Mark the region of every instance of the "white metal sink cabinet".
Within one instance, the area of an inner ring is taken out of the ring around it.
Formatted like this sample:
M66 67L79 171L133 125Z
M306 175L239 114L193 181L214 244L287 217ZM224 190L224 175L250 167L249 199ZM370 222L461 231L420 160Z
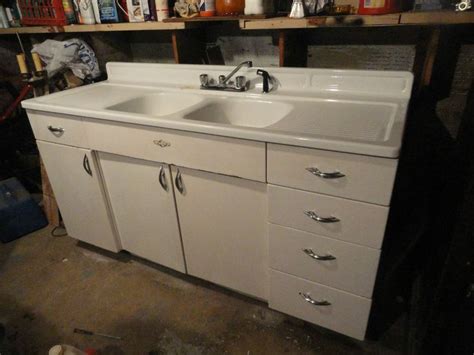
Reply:
M168 165L100 152L99 157L106 185L122 246L126 250L134 254L184 273L185 267L178 222L174 200L171 173Z
M192 275L261 299L268 299L267 278L266 187L265 183L175 166L138 159L100 152L99 157L112 208L123 248L134 254L182 272L186 272L183 251L186 258L187 272Z
M116 252L120 250L110 218L97 162L93 154L90 150L41 141L36 142L45 166L63 218L69 235L82 241Z
M254 67L241 73L250 79L250 90L245 93L203 92L199 90L199 74L206 71L214 77L232 68L213 66L108 63L109 81L24 102L69 233L74 237L113 251L123 248L139 256L269 302L270 307L358 339L364 339L396 170L412 80L410 73L277 68L268 69L278 80L274 91L263 96Z
M261 299L267 299L268 271L268 245L266 228L267 204L265 183L212 173L172 166L172 175L181 182L175 183L176 204L179 217L188 273L195 276Z

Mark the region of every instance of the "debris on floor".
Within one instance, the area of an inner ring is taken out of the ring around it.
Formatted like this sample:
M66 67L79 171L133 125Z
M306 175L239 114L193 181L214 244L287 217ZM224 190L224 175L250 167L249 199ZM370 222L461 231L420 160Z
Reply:
M362 343L292 318L267 308L266 304L185 275L180 275L167 269L131 256L132 262L125 262L97 249L88 249L70 237L52 238L49 227L9 243L0 245L0 323L5 326L3 341L0 327L0 352L5 355L2 342L8 341L8 346L21 354L47 354L50 348L57 344L70 344L80 349L97 349L97 354L117 355L134 354L304 354L332 355L336 354L401 355L400 342L382 340L376 343ZM76 327L120 337L122 340L72 333L71 324Z

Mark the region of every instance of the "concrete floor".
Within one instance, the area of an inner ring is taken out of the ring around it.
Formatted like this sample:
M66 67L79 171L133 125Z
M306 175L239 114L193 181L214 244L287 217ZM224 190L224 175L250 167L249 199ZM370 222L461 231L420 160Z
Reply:
M21 354L47 354L47 350L55 344L64 343L81 348L95 348L102 354L303 354L401 354L400 348L403 342L392 332L379 342L360 342L303 322L268 309L265 304L199 280L182 275L123 253L117 255L105 252L78 242L69 237L51 237L49 227L7 244L0 244L0 321L6 328L5 342ZM75 327L121 336L123 340L114 340L72 333Z

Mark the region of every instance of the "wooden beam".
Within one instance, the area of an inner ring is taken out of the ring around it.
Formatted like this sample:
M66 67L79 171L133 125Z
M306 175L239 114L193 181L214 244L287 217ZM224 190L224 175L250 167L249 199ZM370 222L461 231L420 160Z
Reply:
M203 38L206 32L177 31L173 31L171 34L173 53L176 64L202 64L206 63L205 48L205 41Z
M290 31L280 30L278 39L279 55L279 67L306 67L307 59L307 44L306 33L299 31Z
M284 67L285 65L285 49L286 37L286 33L283 31L279 31L278 43L279 51L279 65L280 67Z
M17 33L23 34L56 33L68 33L91 32L129 31L145 31L168 30L183 30L187 28L195 27L197 23L173 22L168 23L160 22L143 22L139 23L116 23L106 24L84 25L52 26L36 26L14 27L4 29L0 29L0 35L14 34Z
M422 31L416 47L416 51L413 70L415 77L414 88L414 92L417 96L422 90L430 85L433 72L434 63L435 61L440 39L440 28L434 28L427 31Z
M406 12L401 14L400 24L429 25L446 25L463 24L474 23L474 12L467 11L463 12L447 11L428 11L424 12Z
M50 226L60 226L60 219L59 208L56 201L49 179L42 161L40 158L40 167L42 184L43 202L43 209Z
M391 26L399 24L400 14L388 14L390 15L372 16L351 15L343 16L316 16L299 19L284 17L256 20L241 20L240 25L242 29L250 30L269 29L300 29L324 27L354 27L377 26Z
M172 46L174 59L176 64L179 64L180 62L180 54L178 48L178 40L177 36L178 36L176 31L173 31L171 35L172 41Z

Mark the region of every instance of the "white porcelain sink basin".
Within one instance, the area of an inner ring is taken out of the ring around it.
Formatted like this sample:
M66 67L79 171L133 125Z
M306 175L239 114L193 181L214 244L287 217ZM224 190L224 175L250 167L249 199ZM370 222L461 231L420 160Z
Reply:
M190 94L164 93L155 93L137 97L106 108L112 110L126 112L142 114L150 116L166 116L181 111L198 103L204 101L201 96Z
M269 126L279 121L289 114L293 108L291 104L258 100L252 100L223 98L211 101L203 106L189 113L185 114L183 118L191 120L201 121L215 123L261 128Z

